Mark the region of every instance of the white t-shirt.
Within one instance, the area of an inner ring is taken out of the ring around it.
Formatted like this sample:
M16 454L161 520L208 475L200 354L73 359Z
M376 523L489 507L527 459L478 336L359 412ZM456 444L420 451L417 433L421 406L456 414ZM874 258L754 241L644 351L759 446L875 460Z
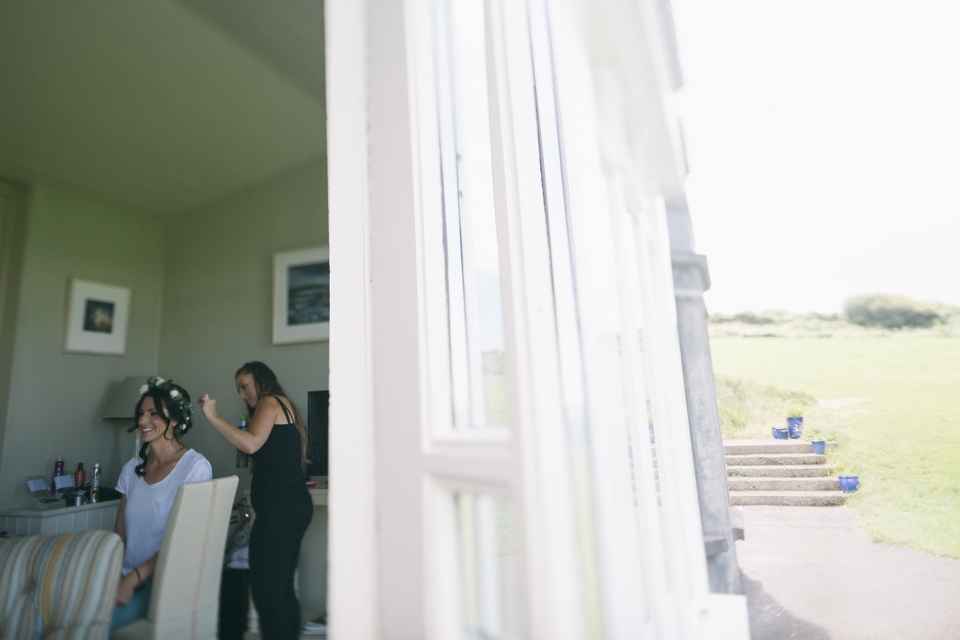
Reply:
M129 460L122 469L116 489L126 495L124 522L126 537L126 547L122 565L122 575L126 575L149 559L159 551L166 523L177 491L182 484L208 481L212 479L212 467L205 457L192 449L184 454L166 478L152 485L136 474L134 468L143 461L138 457Z

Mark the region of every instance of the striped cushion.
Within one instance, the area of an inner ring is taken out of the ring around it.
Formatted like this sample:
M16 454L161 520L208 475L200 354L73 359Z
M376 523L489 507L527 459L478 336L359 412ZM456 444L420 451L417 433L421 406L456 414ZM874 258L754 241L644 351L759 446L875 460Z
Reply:
M40 535L0 541L0 638L21 639L107 639L123 554L123 543L115 533L103 531L87 531L55 535Z

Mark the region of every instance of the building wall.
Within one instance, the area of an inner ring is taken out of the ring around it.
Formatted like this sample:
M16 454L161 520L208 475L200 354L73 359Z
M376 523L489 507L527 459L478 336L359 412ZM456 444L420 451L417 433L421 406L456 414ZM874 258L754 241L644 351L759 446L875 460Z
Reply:
M31 502L24 480L31 475L51 476L57 455L64 457L66 469L72 472L81 461L88 471L99 461L104 470L104 485L113 487L122 464L132 448L133 436L124 430L130 423L100 418L113 386L129 375L152 374L156 369L159 346L163 276L163 225L159 218L104 203L74 192L43 184L34 184L29 197L18 295L16 330L13 340L9 391L0 468L0 507ZM62 352L70 279L74 277L130 287L132 292L126 353L124 357L69 354Z
M218 401L218 413L236 425L244 410L233 383L234 372L245 362L260 359L273 369L292 400L305 414L307 391L328 388L328 342L273 346L272 341L273 258L275 252L327 244L326 177L324 162L320 159L205 207L166 221L165 279L159 374L171 378L186 388L194 400L206 392ZM210 459L216 477L237 473L234 450L205 420L195 405L195 427L183 440ZM241 470L241 491L248 485L248 473Z
M0 462L2 462L3 445L7 414L16 327L16 318L18 305L26 222L26 206L29 190L24 186L0 180Z

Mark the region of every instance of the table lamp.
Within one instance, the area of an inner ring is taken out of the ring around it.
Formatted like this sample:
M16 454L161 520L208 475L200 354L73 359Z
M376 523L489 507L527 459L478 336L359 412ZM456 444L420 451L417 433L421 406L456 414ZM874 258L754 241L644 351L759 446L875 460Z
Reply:
M124 379L116 388L102 417L106 419L122 419L126 420L125 426L130 426L130 420L134 419L133 413L137 403L140 399L140 389L147 381L149 375L131 376ZM140 446L139 431L137 430L133 453L132 457L137 457Z

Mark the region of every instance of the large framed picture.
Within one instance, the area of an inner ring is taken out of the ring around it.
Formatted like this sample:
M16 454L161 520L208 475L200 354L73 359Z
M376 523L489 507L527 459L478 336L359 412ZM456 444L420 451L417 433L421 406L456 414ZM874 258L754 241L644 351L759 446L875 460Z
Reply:
M64 347L64 352L101 355L124 356L125 352L127 330L131 292L129 288L77 279L71 279Z
M284 344L327 340L329 336L330 303L329 288L329 247L316 247L300 250L278 253L274 257L274 325L273 344Z

